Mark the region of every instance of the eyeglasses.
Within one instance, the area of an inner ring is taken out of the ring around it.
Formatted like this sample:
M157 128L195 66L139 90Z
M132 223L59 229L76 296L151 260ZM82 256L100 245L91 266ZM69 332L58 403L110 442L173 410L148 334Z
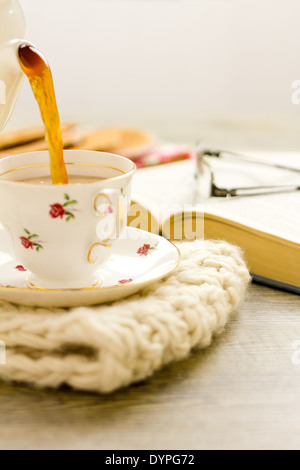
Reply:
M264 161L231 151L206 149L197 144L196 150L197 158L197 169L196 178L200 181L198 192L202 198L217 197L224 197L251 196L299 191L300 190L300 186L296 185L276 185L254 186L245 187L225 188L218 187L215 182L215 176L210 164L209 159L211 157L215 157L221 159L229 159L237 163L241 162L284 170L300 174L300 169L286 166L280 164Z

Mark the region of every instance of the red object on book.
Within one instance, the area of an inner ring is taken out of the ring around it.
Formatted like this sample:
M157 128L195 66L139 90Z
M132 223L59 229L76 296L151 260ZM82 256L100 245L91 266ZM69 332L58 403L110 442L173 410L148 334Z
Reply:
M138 168L140 168L157 165L175 162L176 161L184 160L192 158L194 156L194 152L192 148L186 144L163 144L155 147L150 151L144 155L134 160Z

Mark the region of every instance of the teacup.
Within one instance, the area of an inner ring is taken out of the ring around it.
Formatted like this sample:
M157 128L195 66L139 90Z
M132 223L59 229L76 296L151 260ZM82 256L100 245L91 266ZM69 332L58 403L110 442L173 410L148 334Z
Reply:
M48 151L9 156L0 160L0 221L10 233L15 254L19 262L30 271L28 282L30 286L45 289L89 288L97 285L101 282L98 269L111 255L115 241L120 237L127 222L127 212L130 202L131 182L135 169L135 164L127 158L107 153L81 150L65 150L64 155L67 171L71 182L67 185L54 185L47 183L39 183L50 176L49 156ZM82 182L72 183L75 174Z

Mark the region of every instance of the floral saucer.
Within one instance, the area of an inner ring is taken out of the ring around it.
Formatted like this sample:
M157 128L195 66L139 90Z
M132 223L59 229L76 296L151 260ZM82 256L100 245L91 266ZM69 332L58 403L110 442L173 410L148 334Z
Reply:
M41 307L70 307L84 305L90 305L113 301L133 294L147 286L171 273L178 265L180 261L180 252L172 243L157 235L133 228L127 227L127 234L116 242L113 253L109 259L99 270L99 277L102 281L100 286L86 289L62 289L52 290L33 288L28 287L27 280L29 273L18 261L14 256L9 238L5 230L0 225L0 299L18 304Z

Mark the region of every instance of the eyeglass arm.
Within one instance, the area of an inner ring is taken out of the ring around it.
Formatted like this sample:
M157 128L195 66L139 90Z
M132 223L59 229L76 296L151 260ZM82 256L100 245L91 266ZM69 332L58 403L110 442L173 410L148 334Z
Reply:
M201 152L202 156L214 157L219 158L233 158L236 162L236 157L238 157L240 161L274 168L291 171L293 172L300 173L300 168L296 168L274 163L269 162L255 158L235 152L224 150L219 150L203 149Z
M278 193L292 192L299 191L300 187L293 185L289 185L283 186L285 185L273 186L264 186L248 187L225 189L227 188L220 188L216 186L214 182L212 182L211 189L211 197L228 197L249 196L253 196L269 194Z

